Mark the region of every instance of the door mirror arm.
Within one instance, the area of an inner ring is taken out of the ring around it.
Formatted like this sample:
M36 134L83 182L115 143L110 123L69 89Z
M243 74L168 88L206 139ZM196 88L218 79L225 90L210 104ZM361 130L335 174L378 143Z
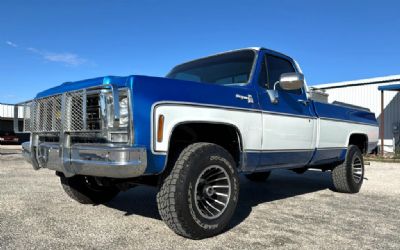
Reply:
M269 97L272 104L278 104L279 100L279 97L278 92L279 91L275 90L275 85L273 90L268 89L267 91L266 89L266 91Z
M279 82L281 81L276 81L273 86L273 90L276 91L276 86L281 83Z
M280 82L281 81L276 81L273 86L273 89L267 89L266 91L269 97L272 104L278 104L279 100L279 95L277 89L276 91L276 87Z
M267 90L267 94L269 95L270 100L272 104L277 104L279 101L279 97L277 89L277 85L279 85L281 89L286 90L297 90L301 89L304 85L304 75L300 73L292 72L294 73L285 73L281 75L279 80L274 83L273 88L272 90ZM304 101L304 105L308 105L308 102Z

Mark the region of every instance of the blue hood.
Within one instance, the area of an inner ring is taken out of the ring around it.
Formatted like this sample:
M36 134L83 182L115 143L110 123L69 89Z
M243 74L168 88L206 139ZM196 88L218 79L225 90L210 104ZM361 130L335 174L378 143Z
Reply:
M124 77L116 76L106 76L104 77L100 77L72 82L67 82L60 85L43 91L37 94L36 98L42 98L44 97L62 93L81 89L100 85L113 83L118 85L118 87L125 87L132 83L134 76L128 76Z

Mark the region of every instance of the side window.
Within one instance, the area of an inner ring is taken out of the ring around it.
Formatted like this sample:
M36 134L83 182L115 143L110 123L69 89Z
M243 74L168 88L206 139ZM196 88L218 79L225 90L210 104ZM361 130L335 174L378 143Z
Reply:
M268 72L267 77L268 75L268 87L269 89L273 89L274 84L278 81L279 81L281 74L286 73L295 72L295 70L292 64L287 60L274 56L270 55L266 55L267 66ZM302 94L302 90L294 90L290 91L286 91L294 94ZM281 90L278 84L276 89Z
M264 56L264 59L262 63L261 70L259 77L259 85L264 88L271 89L269 86L268 81L266 62L266 58Z

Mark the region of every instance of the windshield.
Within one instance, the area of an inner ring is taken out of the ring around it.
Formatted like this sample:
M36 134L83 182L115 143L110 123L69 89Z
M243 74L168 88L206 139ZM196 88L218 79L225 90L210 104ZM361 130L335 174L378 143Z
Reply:
M249 82L254 60L255 60L255 52L252 50L242 50L240 51L230 52L193 61L183 64L177 66L166 76L167 78L200 82L220 84L228 84L245 83Z

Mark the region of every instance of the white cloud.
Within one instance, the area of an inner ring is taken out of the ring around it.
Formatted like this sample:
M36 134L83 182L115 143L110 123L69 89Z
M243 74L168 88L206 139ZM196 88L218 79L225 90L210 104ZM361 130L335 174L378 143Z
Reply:
M26 49L31 52L39 55L44 59L51 62L56 62L63 63L70 66L78 66L83 64L87 62L87 60L74 53L58 53L45 51L39 50L35 48L30 47Z
M38 53L39 55L40 51L34 48L30 47L28 48L27 49L27 50L34 53Z
M10 46L15 48L19 46L11 41L6 41L5 43Z
M86 59L84 59L75 54L69 53L48 53L44 55L44 58L49 61L55 62L59 62L74 66L77 66L82 64L86 62Z
M88 62L89 61L85 59L76 54L67 52L60 53L54 52L50 52L45 50L41 50L31 47L27 47L29 48L21 48L38 55L44 59L44 60L52 62L62 63L69 66L78 66L84 64ZM5 41L6 44L14 48L19 48L19 46L13 42L8 40L9 41Z

